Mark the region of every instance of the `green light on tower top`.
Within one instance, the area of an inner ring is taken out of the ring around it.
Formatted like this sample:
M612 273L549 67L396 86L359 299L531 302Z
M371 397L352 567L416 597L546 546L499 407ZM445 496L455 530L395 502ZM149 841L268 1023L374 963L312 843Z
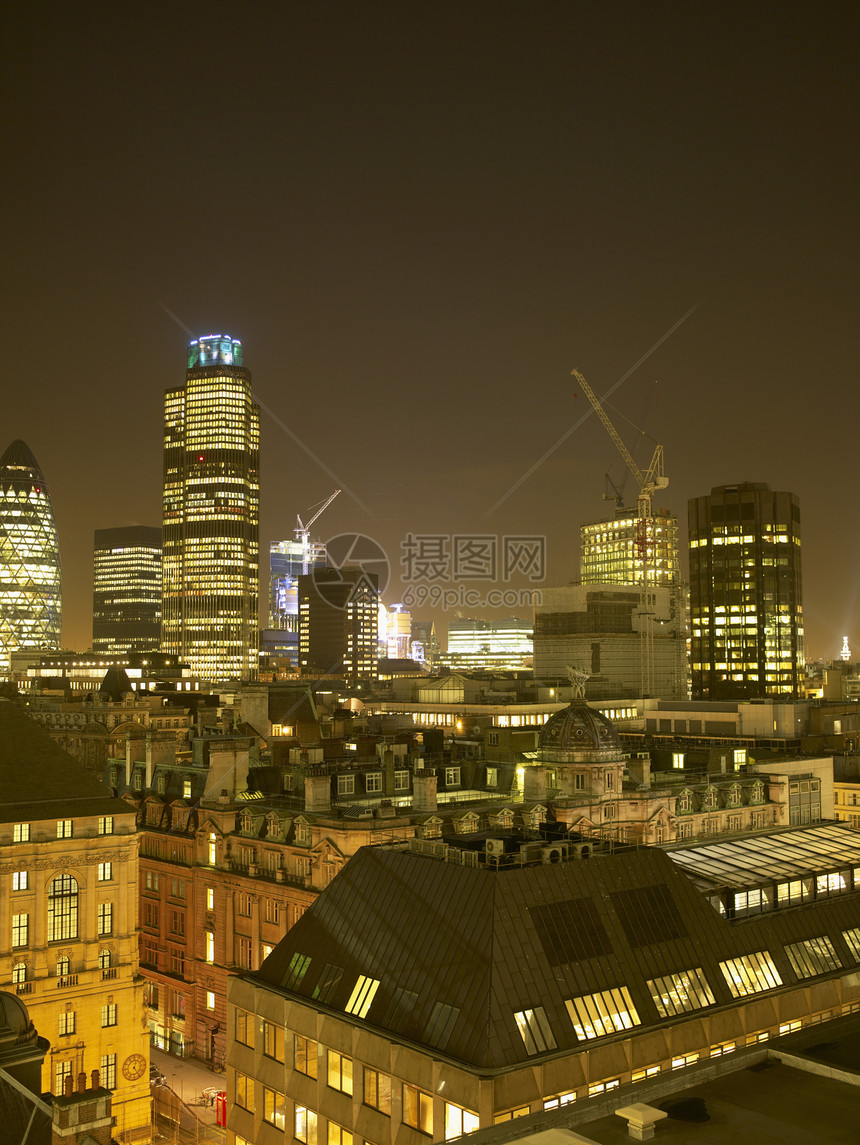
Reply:
M216 334L195 339L189 344L187 368L209 367L217 365L243 367L243 349L240 341L228 335Z

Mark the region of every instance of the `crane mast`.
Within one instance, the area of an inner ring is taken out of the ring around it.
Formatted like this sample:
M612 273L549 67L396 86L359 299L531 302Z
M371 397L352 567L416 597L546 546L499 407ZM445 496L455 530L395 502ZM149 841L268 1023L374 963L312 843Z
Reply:
M594 392L578 369L573 369L571 373L604 426L638 485L636 546L637 556L641 562L642 576L640 607L640 673L643 696L654 695L654 613L656 602L653 587L653 552L654 534L652 500L653 492L667 488L668 481L663 468L663 445L656 445L648 470L643 474Z
M301 516L297 514L297 526L295 530L296 539L301 543L302 551L302 571L305 576L309 570L309 562L310 548L309 535L310 527L341 492L340 488L336 489L321 505L307 523L303 522Z

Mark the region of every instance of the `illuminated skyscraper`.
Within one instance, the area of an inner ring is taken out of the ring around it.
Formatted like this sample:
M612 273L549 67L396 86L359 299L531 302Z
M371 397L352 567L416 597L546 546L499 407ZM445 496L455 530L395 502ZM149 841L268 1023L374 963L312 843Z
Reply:
M61 637L61 572L57 533L49 493L39 466L27 445L22 440L14 440L0 459L0 670L9 671L11 652L27 648L58 649Z
M258 664L259 528L259 407L251 398L251 374L244 368L241 342L225 334L197 339L190 343L185 387L168 390L165 396L163 542L162 650L182 657L201 678L214 681L255 678Z
M159 649L161 632L161 578L162 532L160 528L140 526L95 530L94 551L93 629L93 652L108 654L142 653Z
M797 698L804 667L801 568L800 510L795 494L771 491L763 482L715 487L709 496L691 499L688 506L690 563L691 658L693 698L713 700L740 700L776 695Z

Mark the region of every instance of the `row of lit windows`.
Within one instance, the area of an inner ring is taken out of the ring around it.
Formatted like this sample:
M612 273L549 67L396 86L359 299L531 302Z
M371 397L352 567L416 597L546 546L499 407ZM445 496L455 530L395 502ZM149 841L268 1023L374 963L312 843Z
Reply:
M860 1002L852 1002L832 1010L781 1023L773 1030L755 1031L741 1038L712 1044L700 1051L692 1051L658 1063L631 1070L628 1081L636 1083L656 1077L665 1071L688 1068L701 1060L714 1059L728 1055L741 1048L764 1044L774 1035L780 1037L860 1010ZM282 1130L286 1129L287 1100L284 1095L241 1073L236 1073L236 1105L251 1113L255 1112L255 1090L262 1099L262 1120ZM330 1120L324 1136L320 1135L318 1114L310 1108L296 1104L293 1108L293 1136L304 1145L354 1145L353 1133ZM432 1094L404 1082L401 1086L401 1119L403 1124L434 1137L434 1099ZM392 1077L364 1066L363 1104L390 1116L392 1112ZM480 1119L476 1112L449 1102L444 1102L444 1140L452 1140L480 1129ZM296 1038L307 1046L296 1053L296 1069L316 1079L317 1042ZM619 1088L624 1078L620 1077L591 1081L580 1096L595 1097ZM579 1095L575 1089L543 1098L540 1103L543 1110L557 1109L575 1102ZM533 1113L530 1104L494 1113L493 1124L500 1124ZM706 984L692 982L693 991L703 999L710 993ZM236 1145L253 1145L237 1134ZM313 1061L313 1073L306 1067ZM335 1065L335 1081L339 1076Z
M629 1029L642 1023L626 985L596 993L565 1000L565 1006L577 1037L581 1040L591 1040ZM702 967L685 970L648 981L647 986L660 1016L664 1018L717 1004ZM719 966L730 992L736 999L780 987L782 979L768 951L762 951L719 962ZM841 968L842 962L827 935L786 946L786 953L798 978L814 977ZM515 1021L527 1053L531 1055L557 1049L557 1043L542 1006L514 1013ZM860 961L860 928L843 932L843 937L855 961Z

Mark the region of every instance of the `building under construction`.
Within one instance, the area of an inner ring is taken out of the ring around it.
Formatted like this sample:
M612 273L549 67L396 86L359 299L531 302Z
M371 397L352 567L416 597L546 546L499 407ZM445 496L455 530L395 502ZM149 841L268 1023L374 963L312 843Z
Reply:
M615 487L616 510L613 517L581 526L580 582L557 588L543 588L534 616L534 670L537 675L560 675L569 666L591 673L585 689L589 699L653 696L683 700L687 695L686 631L683 592L680 579L677 518L665 510L652 510L652 495L669 485L663 470L663 446L657 445L647 472L641 472L585 379L575 370L574 375L622 456L638 487L636 509L624 509L622 492Z

